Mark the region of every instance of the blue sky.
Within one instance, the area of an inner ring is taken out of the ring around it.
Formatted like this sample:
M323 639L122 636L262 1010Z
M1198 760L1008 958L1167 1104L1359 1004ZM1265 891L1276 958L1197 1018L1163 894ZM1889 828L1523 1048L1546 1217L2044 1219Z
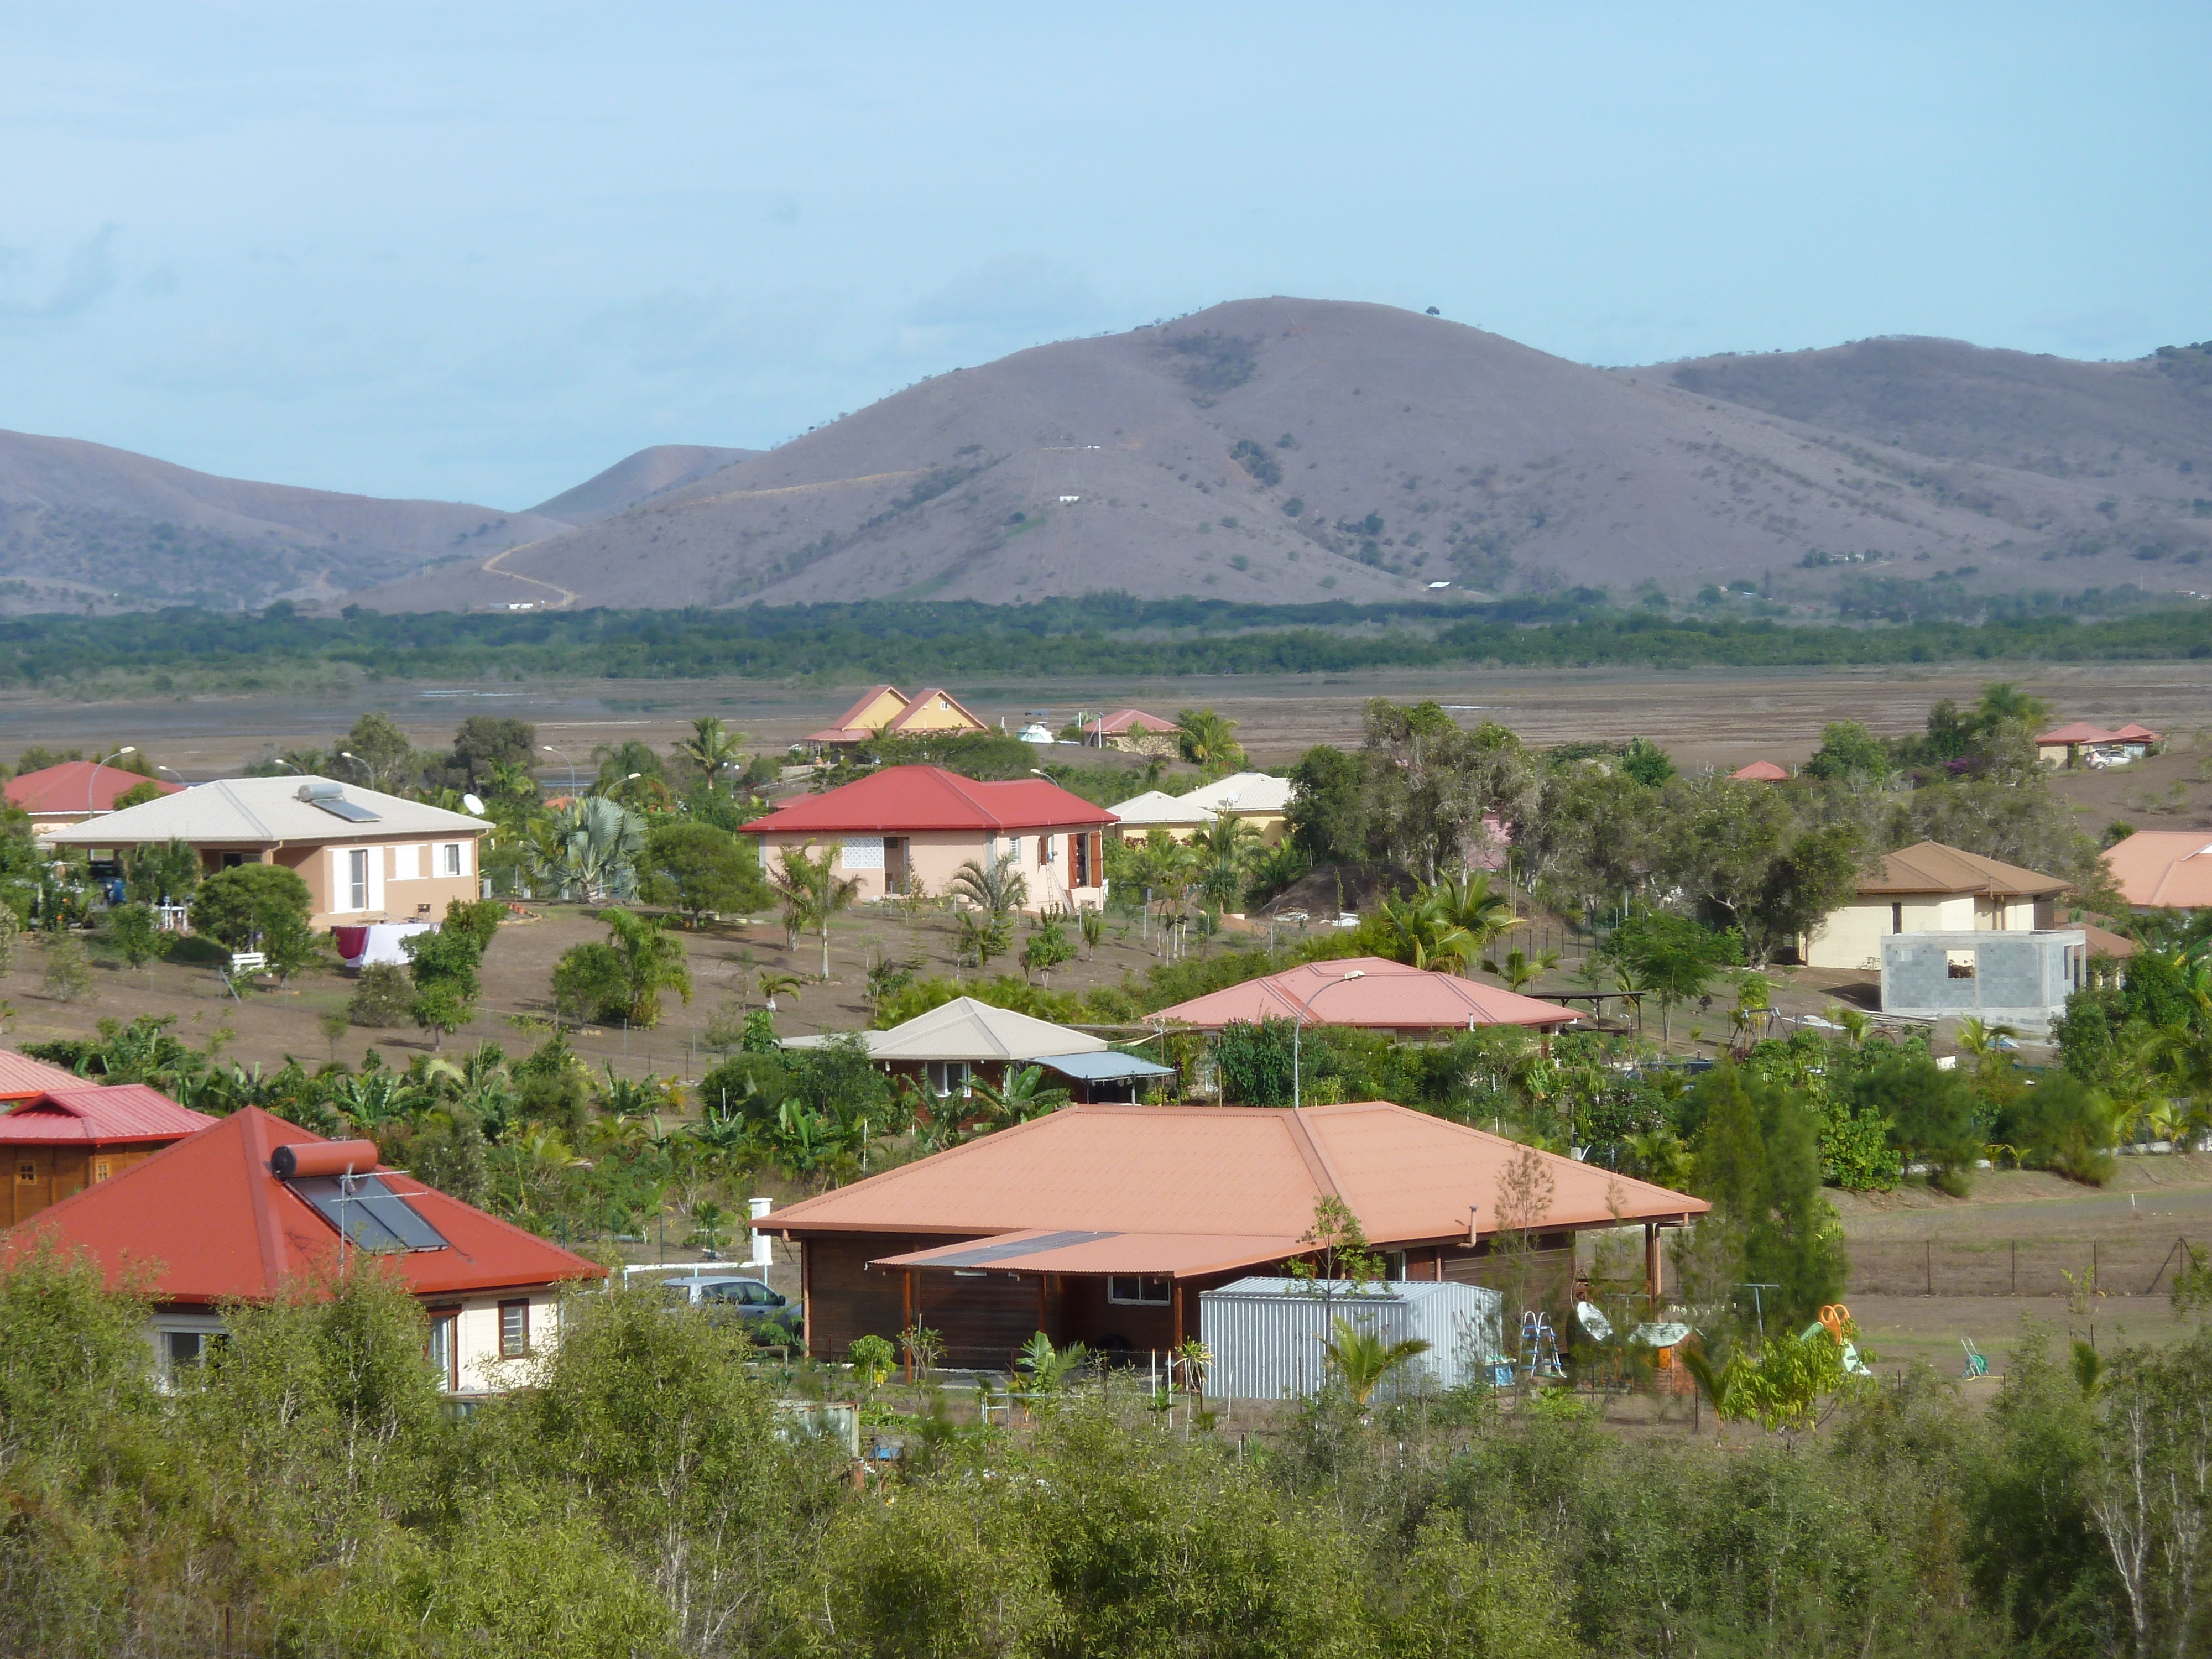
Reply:
M0 427L94 439L221 473L331 488L526 506L652 442L768 446L931 374L1048 339L1121 328L1231 298L1279 292L1425 307L1585 362L1620 363L1911 331L2094 358L2212 337L2212 6L1146 6L322 5L0 5Z

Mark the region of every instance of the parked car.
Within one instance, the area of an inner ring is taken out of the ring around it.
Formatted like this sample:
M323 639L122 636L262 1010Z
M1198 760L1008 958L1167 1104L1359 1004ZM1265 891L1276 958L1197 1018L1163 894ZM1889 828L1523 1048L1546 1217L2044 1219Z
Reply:
M663 1291L673 1301L705 1309L720 1317L734 1316L769 1340L780 1340L796 1332L799 1316L788 1299L760 1279L732 1275L704 1273L672 1277L662 1281Z

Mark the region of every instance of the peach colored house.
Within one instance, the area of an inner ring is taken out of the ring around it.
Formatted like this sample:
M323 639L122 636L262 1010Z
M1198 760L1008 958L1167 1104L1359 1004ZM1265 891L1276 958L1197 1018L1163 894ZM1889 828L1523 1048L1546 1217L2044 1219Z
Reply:
M810 735L804 741L817 744L854 744L879 734L892 736L987 732L988 726L941 688L927 688L909 700L892 686L880 685L870 688L834 725Z
M34 836L43 841L49 830L114 811L118 798L149 784L158 794L177 793L185 785L153 778L110 764L93 762L64 762L9 779L4 787L7 805L24 811L30 817Z
M786 848L836 848L837 873L860 880L863 902L911 890L917 883L934 896L945 892L956 870L965 861L1011 863L1027 880L1027 908L1103 907L1107 889L1101 841L1115 815L1043 779L996 782L977 781L933 766L889 767L837 789L801 798L741 828L759 838L763 866Z
M315 776L218 780L52 833L53 845L112 850L179 841L194 847L208 872L245 863L273 863L296 870L309 887L313 927L442 918L450 900L477 897L480 875L479 843L492 828L489 822L395 796Z

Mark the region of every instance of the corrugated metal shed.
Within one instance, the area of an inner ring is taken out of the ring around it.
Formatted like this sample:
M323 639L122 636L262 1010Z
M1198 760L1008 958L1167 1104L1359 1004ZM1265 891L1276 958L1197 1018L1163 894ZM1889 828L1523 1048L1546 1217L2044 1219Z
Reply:
M1208 1377L1208 1393L1239 1399L1273 1400L1309 1396L1320 1391L1328 1372L1325 1346L1339 1316L1389 1343L1413 1338L1429 1342L1431 1350L1395 1372L1382 1391L1386 1395L1425 1387L1449 1388L1478 1381L1486 1363L1504 1352L1503 1297L1494 1290L1449 1281L1395 1281L1371 1285L1255 1277L1200 1295L1200 1331L1215 1359Z

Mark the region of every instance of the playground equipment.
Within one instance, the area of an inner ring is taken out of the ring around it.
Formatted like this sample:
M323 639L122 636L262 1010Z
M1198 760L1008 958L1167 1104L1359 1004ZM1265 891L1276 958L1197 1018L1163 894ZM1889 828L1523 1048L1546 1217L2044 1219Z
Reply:
M1801 1334L1801 1340L1808 1339L1824 1331L1841 1347L1843 1369L1847 1375L1866 1377L1873 1374L1860 1358L1855 1344L1845 1333L1851 1322L1848 1307L1839 1304L1824 1305L1820 1310L1818 1319Z
M1962 1380L1970 1380L1986 1376L1988 1373L1988 1361L1979 1351L1971 1338L1961 1337L1960 1340L1966 1357L1965 1367L1961 1374Z

